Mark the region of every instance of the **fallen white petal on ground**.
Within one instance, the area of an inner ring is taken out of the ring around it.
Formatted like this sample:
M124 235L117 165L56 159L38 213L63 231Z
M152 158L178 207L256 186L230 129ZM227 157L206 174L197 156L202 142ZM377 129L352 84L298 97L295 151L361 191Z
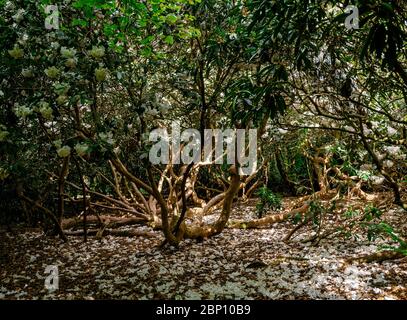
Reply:
M199 242L192 240L183 241L178 250L167 247L163 249L158 248L163 239L161 232L156 231L151 238L127 238L107 236L100 241L90 237L86 244L81 237L69 237L69 243L64 243L58 239L32 232L26 232L10 236L6 238L7 261L2 263L0 270L0 299L212 299L407 299L407 263L391 261L380 263L344 265L344 259L378 251L379 243L372 243L362 239L326 239L316 246L294 240L287 243L281 241L293 226L288 221L269 228L256 230L226 229L218 236ZM51 293L44 286L46 276L45 269L48 265L57 265L59 273L59 289ZM252 268L247 266L256 261L261 261L265 265ZM250 216L250 211L245 211L246 218Z

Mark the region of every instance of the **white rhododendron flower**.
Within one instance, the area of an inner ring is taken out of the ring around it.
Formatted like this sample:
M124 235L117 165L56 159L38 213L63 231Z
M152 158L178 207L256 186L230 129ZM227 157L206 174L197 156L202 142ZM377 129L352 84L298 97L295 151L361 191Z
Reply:
M15 109L15 112L16 116L23 118L25 118L29 115L32 114L33 110L25 106L21 106L17 105Z
M79 156L83 156L86 155L89 148L88 145L80 143L76 144L74 148L76 152Z
M66 95L68 92L70 88L70 85L66 83L55 83L54 86L54 91L59 95Z
M93 45L92 50L89 51L89 55L97 59L102 58L105 54L105 49L102 45L101 47L94 46Z
M58 42L51 42L50 47L51 45L51 48L56 50L57 49L61 46L60 45Z
M60 148L57 151L58 156L62 158L64 158L70 155L71 149L69 146L64 146Z
M21 73L23 77L28 78L32 78L34 75L32 70L30 69L23 69Z
M43 117L47 120L52 120L53 116L53 111L51 107L50 109L49 103L42 101L40 104L39 111Z
M22 45L23 46L25 46L29 38L28 34L26 33L25 33L18 39L18 43Z
M19 9L16 13L12 18L18 23L22 21L24 18L24 14L27 12L23 9Z
M101 82L105 80L107 75L107 70L104 68L97 68L96 70L95 68L95 72L96 80L100 82Z
M76 54L76 50L74 49L69 49L65 47L61 47L60 51L62 56L65 58L74 58L75 54Z
M71 68L75 68L77 64L77 59L75 58L70 58L65 61L65 66Z
M10 50L8 50L9 55L13 57L15 59L20 59L24 56L24 52L23 49L19 48L18 46L14 46L14 48Z
M11 11L15 9L15 6L13 2L11 1L7 1L5 4L5 5L4 9L8 11Z
M53 118L53 110L50 108L41 108L40 111L41 115L46 119L48 120L52 120Z
M44 101L40 101L39 104L39 109L44 108L49 108L49 103Z
M54 66L51 67L44 70L46 71L44 71L46 75L50 78L57 78L59 75L60 74L60 70Z
M67 102L68 98L66 95L61 95L57 97L56 102L60 105L62 105Z

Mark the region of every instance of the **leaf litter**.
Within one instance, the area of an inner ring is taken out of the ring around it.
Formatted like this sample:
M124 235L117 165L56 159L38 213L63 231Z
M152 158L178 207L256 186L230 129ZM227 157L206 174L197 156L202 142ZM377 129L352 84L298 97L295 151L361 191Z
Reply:
M185 239L178 249L168 247L158 248L163 239L161 231L152 231L153 237L122 238L108 235L100 240L89 238L86 244L81 237L69 237L69 243L64 243L57 238L47 236L36 230L3 235L1 241L5 255L0 261L0 299L221 299L407 299L407 259L365 264L348 264L344 261L350 257L377 252L381 242L367 242L362 236L358 239L324 239L317 247L295 240L286 243L281 240L293 227L289 221L266 228L246 230L242 229L226 229L219 235L201 242ZM45 268L50 265L58 266L59 276L59 289L53 292L48 291L44 285L46 277ZM239 207L239 217L253 217L253 207ZM214 220L216 216L206 217L206 220Z

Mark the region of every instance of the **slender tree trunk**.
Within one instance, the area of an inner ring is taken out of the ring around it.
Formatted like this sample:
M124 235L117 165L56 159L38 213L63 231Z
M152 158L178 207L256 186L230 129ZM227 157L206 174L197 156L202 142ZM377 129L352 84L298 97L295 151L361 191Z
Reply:
M69 156L65 158L64 159L63 164L60 173L58 183L58 212L57 217L59 224L61 223L64 213L64 189L66 176L68 175L69 168L70 156Z

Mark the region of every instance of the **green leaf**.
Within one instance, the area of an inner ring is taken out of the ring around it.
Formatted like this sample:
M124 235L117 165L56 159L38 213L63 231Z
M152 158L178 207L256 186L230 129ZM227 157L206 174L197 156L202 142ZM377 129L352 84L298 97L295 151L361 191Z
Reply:
M154 36L151 35L147 37L141 41L141 44L146 45L150 44L154 39Z
M150 57L152 54L152 49L148 47L144 48L141 51L141 55L145 57Z
M115 32L118 28L118 26L114 24L110 25L105 25L104 28L104 33L106 36L110 36L114 35Z
M168 44L168 45L172 45L174 42L174 37L169 35L170 36L166 36L164 40L164 42Z
M176 15L172 14L170 14L166 16L166 22L169 24L174 24L176 23L178 19Z
M74 26L78 26L85 27L87 26L87 22L85 20L81 19L76 19L76 18L72 20L71 25Z

